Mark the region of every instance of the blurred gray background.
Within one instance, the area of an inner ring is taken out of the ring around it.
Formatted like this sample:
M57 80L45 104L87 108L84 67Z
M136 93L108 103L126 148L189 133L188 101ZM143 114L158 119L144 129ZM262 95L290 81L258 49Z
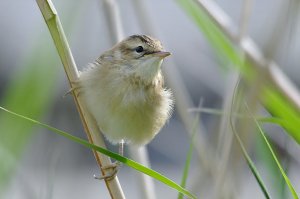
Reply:
M92 179L94 174L99 172L92 153L90 150L57 135L40 128L35 128L35 132L23 152L4 198L14 199L27 198L109 198L104 182ZM45 46L41 49L48 48L49 57L54 57L56 64L52 66L58 71L58 78L52 80L56 83L55 92L48 94L53 100L47 113L39 120L77 136L86 139L72 96L63 98L64 93L69 89L64 71L45 23L35 1L7 0L0 0L0 100L5 95L7 86L16 78L16 74L24 71L24 67L35 48L42 42ZM223 62L218 58L200 31L174 0L153 0L146 2L147 10L160 34L159 38L172 54L166 61L173 59L182 77L196 107L201 97L204 101L203 106L211 108L221 108L222 100L226 90L226 83L229 77L225 68L220 66ZM266 54L275 60L298 87L300 83L299 72L300 33L299 28L299 1L271 0L257 1L253 1L252 13L249 22L248 34ZM53 1L59 14L77 64L80 69L97 58L104 51L112 46L106 20L103 11L103 4L100 0L86 1ZM176 111L170 121L148 146L152 168L160 172L179 183L180 181L189 142L185 129ZM119 0L118 2L126 36L144 33L139 27L137 20L138 16L131 0ZM240 179L238 198L264 198L249 170L245 170ZM127 198L140 198L134 178L135 171L124 166L119 173L119 178ZM243 1L239 0L216 0L215 2L229 15L235 24L239 26ZM177 193L161 183L156 182L157 198L175 198ZM291 178L294 182L296 189L300 190L299 166L296 162L290 168ZM202 120L208 132L213 128L218 117L206 114L202 114ZM197 167L191 166L191 181L194 173L198 173ZM117 151L117 147L108 144L110 149Z

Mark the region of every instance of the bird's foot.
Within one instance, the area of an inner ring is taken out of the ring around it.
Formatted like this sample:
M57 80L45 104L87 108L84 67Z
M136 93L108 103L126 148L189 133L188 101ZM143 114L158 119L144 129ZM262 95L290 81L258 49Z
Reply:
M107 181L114 179L118 171L122 165L123 164L119 161L116 161L108 165L100 167L102 168L100 169L107 171L104 176L96 177L98 176L94 175L94 178L100 180L109 180ZM124 150L124 140L121 140L119 143L119 155L123 156Z
M72 93L73 93L73 91L74 93L76 96L77 98L80 94L81 92L80 88L81 90L81 87L78 81L73 81L75 82L71 82L72 88L71 88L63 95L63 99L64 98L68 95ZM76 91L78 92L75 92L74 91Z
M106 174L104 175L99 177L95 175L94 174L94 179L102 180L106 180L110 181L110 180L114 179L119 169L122 165L122 163L118 161L114 162L108 165L101 167L101 169L107 171L105 172Z

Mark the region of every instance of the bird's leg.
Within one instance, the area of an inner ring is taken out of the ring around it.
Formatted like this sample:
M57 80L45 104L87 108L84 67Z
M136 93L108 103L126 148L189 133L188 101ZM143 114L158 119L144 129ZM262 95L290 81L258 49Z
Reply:
M122 139L119 143L119 155L123 156L124 152L124 140Z
M101 169L104 170L110 170L112 171L103 176L97 177L95 174L94 177L96 179L101 180L105 179L106 180L112 180L116 175L119 169L122 165L123 164L119 161L116 161L106 166L102 166ZM121 142L119 142L119 155L123 156L124 152L124 140L121 140Z

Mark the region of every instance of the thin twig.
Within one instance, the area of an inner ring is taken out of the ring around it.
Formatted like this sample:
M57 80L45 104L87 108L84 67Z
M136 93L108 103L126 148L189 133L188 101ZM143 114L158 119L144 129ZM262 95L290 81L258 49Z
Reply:
M72 87L72 82L76 82L79 76L79 72L78 71L73 57L66 38L63 29L56 11L53 4L52 4L51 0L37 0L37 3L42 13L50 32L57 50L62 62L68 79L71 87ZM73 93L74 99L78 110L86 133L90 143L106 148L100 133L100 131L93 117L87 110L79 95L79 98L76 89ZM121 198L125 198L117 177L113 179L109 180L105 180L106 185L111 197L117 199ZM102 170L102 166L110 165L111 163L110 159L106 156L93 150L97 162L100 168L103 176L107 174L105 170Z
M139 198L148 199L156 199L157 197L156 198L155 184L153 180L154 179L149 176L138 172L139 173L135 173L135 178L137 182L139 191L140 191L141 197ZM129 149L129 153L132 159L133 159L143 164L148 167L150 167L149 155L148 154L147 147L139 147L139 148L132 146L130 146Z
M103 3L104 7L103 11L106 16L106 19L108 23L108 29L111 37L111 41L113 45L114 44L121 41L123 38L124 40L124 31L120 14L119 8L117 2L114 0L103 0Z
M241 14L239 29L238 39L240 40L247 35L249 24L250 16L252 12L252 8L253 0L244 0L243 3Z
M227 114L226 115L222 115L222 117L220 123L218 135L219 135L218 140L218 142L216 154L216 159L223 164L218 164L218 168L215 173L215 184L213 193L215 198L221 198L222 195L224 195L224 191L230 192L232 190L226 190L221 187L224 187L224 182L225 178L228 173L227 171L232 148L233 135L230 131L229 120L229 118ZM228 85L228 88L226 92L226 96L224 96L223 104L223 108L226 113L230 113L230 109L232 101L234 90L236 85L239 80L239 78L238 74L234 73L233 72L229 79L230 81Z

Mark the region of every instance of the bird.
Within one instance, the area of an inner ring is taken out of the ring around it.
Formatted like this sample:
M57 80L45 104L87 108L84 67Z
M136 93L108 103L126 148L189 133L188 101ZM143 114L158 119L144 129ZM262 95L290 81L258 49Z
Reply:
M116 44L110 49L106 51L97 59L86 67L81 71L77 82L79 93L87 107L88 111L92 114L99 128L107 140L113 144L117 144L122 142L136 146L143 146L147 144L154 138L169 119L172 113L174 105L174 99L171 90L164 86L164 78L161 69L162 61L172 53L165 51L160 41L152 37L145 35L133 35L128 37Z

